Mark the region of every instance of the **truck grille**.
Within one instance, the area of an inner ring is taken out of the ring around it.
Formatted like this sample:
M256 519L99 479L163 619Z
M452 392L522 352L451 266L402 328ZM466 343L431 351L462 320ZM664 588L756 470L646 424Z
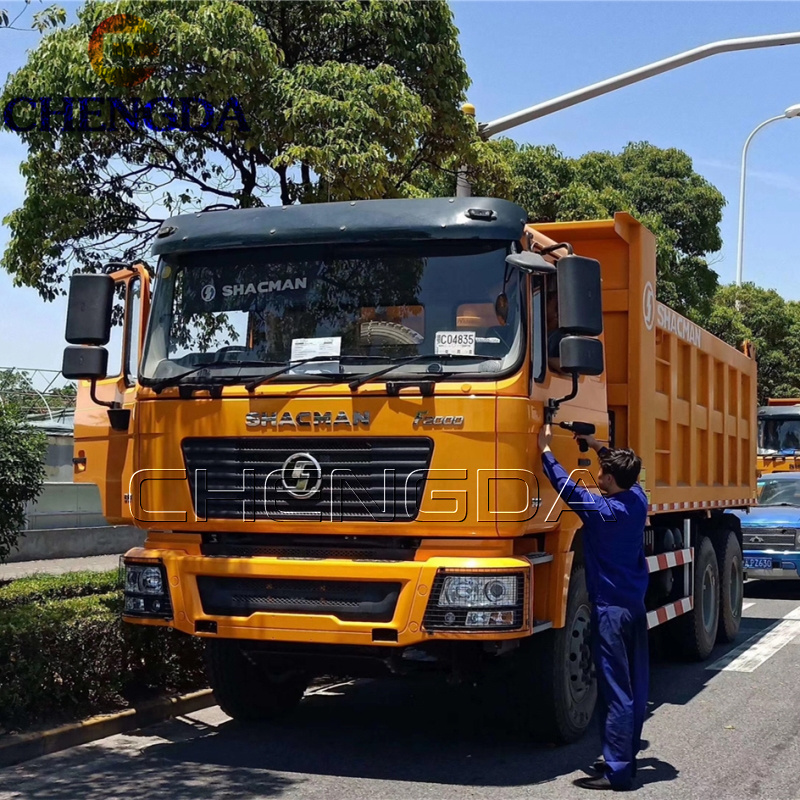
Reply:
M769 549L795 550L795 530L791 528L743 528L743 541L744 549L754 549L758 550Z
M256 612L291 613L334 616L345 621L391 622L402 585L398 582L331 581L296 579L246 578L206 576L198 576L197 583L203 609L206 614L224 616L249 616Z
M200 519L344 521L410 521L417 517L433 447L433 441L426 437L321 439L317 437L297 437L282 439L245 438L194 438L184 440L182 446L195 512Z

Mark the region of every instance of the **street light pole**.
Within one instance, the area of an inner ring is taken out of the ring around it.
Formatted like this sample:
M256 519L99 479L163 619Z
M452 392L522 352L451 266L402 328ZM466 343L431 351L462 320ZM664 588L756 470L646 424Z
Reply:
M772 117L759 124L749 135L746 140L742 151L740 183L739 202L737 259L736 286L740 288L742 284L743 268L744 226L746 177L746 163L749 146L753 138L761 129L774 122L784 119L788 119L800 116L800 103L787 108L783 114Z
M723 40L704 45L678 54L555 98L487 123L479 124L479 132L484 139L517 126L629 85L720 53L785 45L800 44L800 32L787 32L787 33Z

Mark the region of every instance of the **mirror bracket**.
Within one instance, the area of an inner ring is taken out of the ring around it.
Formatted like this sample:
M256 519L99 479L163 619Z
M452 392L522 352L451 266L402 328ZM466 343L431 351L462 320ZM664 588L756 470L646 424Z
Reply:
M104 406L110 409L121 409L121 404L116 401L108 401L100 400L96 395L96 379L91 379L90 397L93 402L98 405Z
M510 266L514 267L525 273L554 274L557 272L556 267L545 260L539 253L535 253L531 251L524 251L517 253L511 253L506 256L505 263Z
M572 373L572 388L569 394L561 398L552 398L548 399L547 405L544 410L544 420L545 424L551 424L559 410L560 405L573 399L578 395L578 373Z

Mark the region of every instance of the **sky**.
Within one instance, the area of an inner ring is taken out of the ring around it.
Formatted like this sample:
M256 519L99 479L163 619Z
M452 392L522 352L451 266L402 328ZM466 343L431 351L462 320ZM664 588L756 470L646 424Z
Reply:
M468 94L480 121L490 121L551 98L703 44L724 39L800 30L800 2L552 2L464 0L451 3L472 85ZM727 200L721 227L723 250L709 257L723 284L735 280L741 149L753 127L800 101L800 45L714 56L513 129L506 134L520 142L555 145L568 157L594 150L618 151L631 141L648 141L660 147L677 147L688 153L698 171L721 191ZM779 120L755 136L748 157L743 279L778 291L788 299L800 299L800 236L800 122L800 118ZM44 303L33 290L13 286L9 276L0 270L0 367L60 369L66 302ZM18 171L26 151L16 136L0 131L0 219L22 204L25 184ZM19 68L39 39L37 34L0 30L0 79ZM0 0L12 17L25 6L22 2ZM0 224L0 250L8 242L9 230ZM79 4L61 1L72 17Z

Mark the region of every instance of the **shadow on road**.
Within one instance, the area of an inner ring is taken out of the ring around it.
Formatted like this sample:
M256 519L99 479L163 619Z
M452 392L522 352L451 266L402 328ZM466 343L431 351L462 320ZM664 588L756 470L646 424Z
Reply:
M176 763L195 763L236 769L393 781L492 787L508 787L543 784L580 772L599 754L599 738L595 730L574 745L558 747L540 745L527 734L513 702L501 707L480 701L480 697L437 683L398 680L364 681L305 699L297 713L286 722L260 727L226 723L212 730L181 733L178 740L146 748L146 755ZM662 705L685 705L698 696L719 673L706 668L737 645L718 645L706 663L686 663L675 658L667 636L654 641L650 701L650 713ZM640 762L640 783L647 784L676 780L678 769L643 752ZM755 581L747 584L746 596L792 599L799 588ZM776 624L777 618L744 618L738 642L763 635ZM527 691L537 692L534 682Z
M389 781L491 787L507 787L543 784L580 771L599 755L599 739L594 732L576 744L558 748L535 743L522 728L514 709L467 705L462 692L437 684L396 681L362 681L330 694L307 697L294 717L280 724L256 726L227 722L211 733L187 740L150 746L145 752L148 757L178 763L210 764L236 770L263 769L276 772ZM678 774L675 768L643 753L641 783L673 780Z

